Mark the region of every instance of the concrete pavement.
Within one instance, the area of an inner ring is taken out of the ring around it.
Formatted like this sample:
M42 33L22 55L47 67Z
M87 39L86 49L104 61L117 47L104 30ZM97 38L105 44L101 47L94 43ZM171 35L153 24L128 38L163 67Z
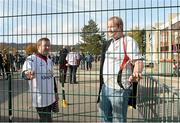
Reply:
M67 101L69 105L65 108L62 107L60 101L60 112L58 113L53 113L53 121L64 122L100 122L100 118L98 110L96 101L99 88L99 69L97 64L93 64L93 68L92 71L87 71L79 69L78 68L77 76L77 80L78 84L73 84L65 83L65 93L66 101ZM38 121L38 116L35 109L32 107L31 102L31 95L28 91L28 83L20 78L20 75L17 73L13 75L12 88L12 106L13 118L12 120L16 122L21 121ZM0 91L1 89L0 98L0 121L8 121L9 116L8 113L8 89L9 85L7 80L0 80ZM128 108L128 122L141 121L143 121L143 119L139 113L138 110L133 110L135 109ZM61 102L62 100L62 86L60 82L58 82L58 90L60 99ZM55 66L55 71L57 77L58 75L57 66ZM56 79L58 80L58 76Z

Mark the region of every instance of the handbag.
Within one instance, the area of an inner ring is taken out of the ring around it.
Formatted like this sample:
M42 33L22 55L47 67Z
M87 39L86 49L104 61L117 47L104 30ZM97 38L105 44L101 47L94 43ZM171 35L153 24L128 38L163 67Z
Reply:
M136 102L137 90L138 82L133 82L132 85L132 87L129 97L128 105L134 107L132 108L136 109Z
M52 111L55 113L59 112L59 99L57 86L55 76L54 79L54 87L55 97L55 101L52 105Z

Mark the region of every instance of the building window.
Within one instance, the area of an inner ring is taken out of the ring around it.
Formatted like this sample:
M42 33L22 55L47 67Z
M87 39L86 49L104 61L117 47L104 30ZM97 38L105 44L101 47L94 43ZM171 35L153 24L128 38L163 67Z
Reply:
M171 45L171 50L174 54L175 53L177 52L177 48L176 45Z
M164 46L162 47L161 48L161 52L168 52L169 51L169 47L168 46Z

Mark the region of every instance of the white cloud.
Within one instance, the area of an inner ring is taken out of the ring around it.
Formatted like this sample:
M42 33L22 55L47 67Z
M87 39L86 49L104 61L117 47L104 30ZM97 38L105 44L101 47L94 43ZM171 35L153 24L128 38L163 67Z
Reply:
M31 27L30 28L30 24L28 27L24 25L19 25L18 27L13 29L13 33L14 35L23 34L32 34L45 33L46 31L46 25L41 25L43 26L39 25ZM48 33L48 30L47 31Z
M51 36L51 40L52 44L65 45L74 45L78 43L79 43L79 39L80 37L76 34L72 34L74 35L66 35L56 36L58 35Z
M22 39L27 39L29 40L24 40L20 43L24 42L22 43L36 42L37 39L35 38L38 38L46 36L50 38L52 38L52 44L65 45L73 45L78 43L80 39L79 35L74 33L78 31L77 28L72 26L72 24L68 24L65 21L62 28L60 24L56 27L57 26L55 22L53 23L52 21L52 25L50 24L42 23L44 24L34 24L33 26L29 25L27 26L23 25L19 25L16 29L15 27L12 32L14 36L15 35L28 34L26 38L25 37ZM45 35L35 35L37 34L43 34ZM57 30L54 29L58 28L58 33ZM53 30L51 30L51 25L52 27ZM51 36L51 33L55 33L53 34ZM67 24L68 25L68 29L67 26ZM47 32L48 35L46 35ZM16 40L15 38L14 40Z
M153 17L147 16L145 21L145 17L141 17L140 16L138 20L138 14L134 14L138 11L134 10L129 14L127 10L117 11L106 11L88 12L93 10L104 10L128 7L130 8L138 6L135 4L130 4L136 1L128 0L127 2L127 6L124 4L126 0L77 0L38 0L28 0L28 2L22 2L24 4L32 5L26 9L26 5L21 9L22 0L9 0L9 5L7 5L7 0L0 0L0 16L4 15L8 15L7 10L9 6L9 15L13 14L14 15L18 14L18 15L30 13L36 14L43 13L48 12L46 13L55 12L60 12L56 15L52 14L52 22L49 18L44 21L44 16L46 15L38 16L37 18L34 16L29 20L24 17L21 22L21 16L11 21L5 21L4 23L0 17L0 28L2 28L2 25L6 25L3 27L7 27L8 23L10 26L14 20L14 27L8 30L4 28L4 32L20 35L21 34L32 34L30 38L27 36L28 41L33 40L33 41L42 36L37 35L35 34L48 33L60 33L62 34L52 35L52 43L65 44L73 44L78 43L80 39L79 35L74 33L81 31L81 28L90 20L88 19L93 19L98 25L101 31L107 31L107 20L109 16L115 15L119 15L123 17L123 19L127 18L125 24L128 27L124 29L127 29L133 25L141 23L141 27L144 23L144 27L149 23L153 23L157 20L153 14ZM163 15L158 17L162 20L167 15L161 14L161 10L157 15ZM12 12L12 3L14 7L15 12ZM139 10L140 15L143 15L143 11ZM146 6L140 3L139 3L142 8ZM76 12L74 13L63 13L61 12ZM149 15L149 11L147 10L146 15ZM31 6L34 7L31 13ZM19 9L16 8L18 3ZM5 6L1 3L5 2ZM73 34L66 35L71 32ZM51 14L46 16L51 17ZM42 6L43 11L40 10ZM87 11L84 14L83 11ZM25 39L24 42L28 42ZM58 19L59 22L57 22L57 17ZM5 8L3 12L3 7ZM37 9L36 11L36 7L38 7ZM63 21L62 19L63 16ZM133 16L133 21L132 19ZM32 21L32 26L31 24Z

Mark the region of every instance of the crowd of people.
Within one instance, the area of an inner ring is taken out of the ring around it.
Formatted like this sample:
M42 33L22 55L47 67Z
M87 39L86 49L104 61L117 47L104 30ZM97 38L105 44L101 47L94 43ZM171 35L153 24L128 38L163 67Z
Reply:
M0 77L1 75L3 79L8 79L8 75L11 73L16 72L22 69L23 63L25 62L26 56L24 54L16 52L16 54L9 53L7 49L5 49L1 52L0 53ZM64 46L61 50L60 49L59 55L53 56L48 55L49 58L51 58L54 65L60 65L59 68L60 66L59 70L64 70L64 76L65 76L67 72L67 68L68 68L66 65L67 62L66 57L70 50ZM86 53L86 56L85 53L79 54L81 53L77 52L79 56L79 60L80 60L78 67L81 66L80 68L84 70L91 70L92 66L92 63L94 59L93 55L89 53ZM65 77L64 77L65 79L67 78Z
M17 52L14 56L11 52L10 54L5 48L1 53L0 51L0 76L3 76L3 79L8 79L8 75L11 73L18 71L22 69L22 66L24 62L26 57L25 56L18 53Z
M59 66L59 71L61 80L59 81L62 82L63 80L64 84L66 81L67 69L69 69L69 77L70 75L69 79L71 84L75 84L77 83L76 78L76 76L77 68L80 67L80 69L84 70L88 70L87 71L92 69L92 63L94 60L94 59L93 55L88 52L85 56L85 53L81 53L81 54L73 47L72 46L70 50L69 50L65 47L63 47L60 51L59 58L58 56L52 57L52 60L54 64L58 64Z
M99 57L97 57L91 53L87 52L88 53L81 53L77 52L79 56L80 63L79 66L80 64L80 69L85 70L91 70L92 68L92 62L94 61L96 62L100 60L100 57L99 59L100 55ZM69 51L68 48L63 47L60 51L58 55L52 56L51 57L52 60L55 65L61 64L64 63L65 57L67 54L68 53L72 50L70 49ZM65 51L65 52L63 51L64 49Z

